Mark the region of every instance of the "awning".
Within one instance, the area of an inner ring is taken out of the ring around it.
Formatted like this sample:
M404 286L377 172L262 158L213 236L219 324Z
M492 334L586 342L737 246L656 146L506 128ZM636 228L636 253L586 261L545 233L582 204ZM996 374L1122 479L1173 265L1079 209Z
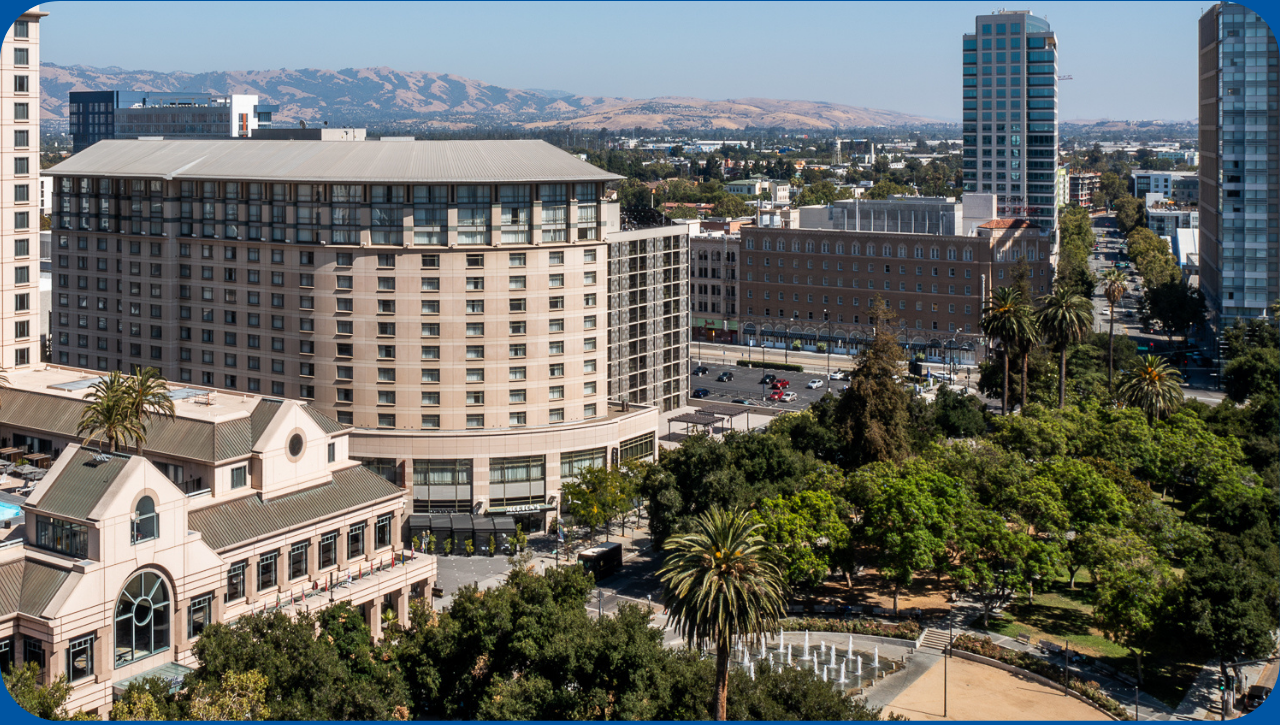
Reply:
M170 662L146 671L112 683L115 695L123 695L130 683L153 677L158 677L168 682L170 694L176 693L182 687L185 676L195 670L179 664Z
M714 415L702 415L694 413L686 413L670 418L668 422L675 422L687 424L707 426L715 425L721 421L721 417Z

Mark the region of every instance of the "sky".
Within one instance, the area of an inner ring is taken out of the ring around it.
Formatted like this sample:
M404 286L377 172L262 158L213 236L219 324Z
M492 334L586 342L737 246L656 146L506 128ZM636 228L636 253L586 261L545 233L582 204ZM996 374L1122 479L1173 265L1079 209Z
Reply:
M313 68L335 69L384 66L399 70L450 73L505 87L562 90L582 95L627 97L686 96L715 99L756 97L830 102L954 120L960 116L961 34L974 31L974 17L1002 7L998 2L706 2L700 3L564 2L560 3L304 2L138 2L69 0L42 4L42 60L56 64L188 72ZM1197 21L1210 2L1019 2L1008 8L1029 9L1048 20L1059 39L1059 73L1074 77L1061 83L1060 119L1192 120L1196 117ZM13 0L0 0L12 13Z

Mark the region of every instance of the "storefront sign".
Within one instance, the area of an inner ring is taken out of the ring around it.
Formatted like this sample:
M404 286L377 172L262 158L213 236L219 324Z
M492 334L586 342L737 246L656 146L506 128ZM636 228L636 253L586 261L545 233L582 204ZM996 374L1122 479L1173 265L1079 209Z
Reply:
M492 508L488 511L492 513L512 513L537 512L551 509L553 507L543 504L530 504L528 505L520 505L502 508Z

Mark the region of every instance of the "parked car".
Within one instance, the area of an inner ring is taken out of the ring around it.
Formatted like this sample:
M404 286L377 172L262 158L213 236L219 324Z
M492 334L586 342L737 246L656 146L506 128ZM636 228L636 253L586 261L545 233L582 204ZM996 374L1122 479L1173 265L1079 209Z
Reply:
M809 389L817 389L823 387L824 381L820 379L813 379L805 386Z
M779 391L784 390L785 386L782 385L781 382L775 381L770 387L771 390Z
M696 376L701 376L706 374L710 371L707 367L703 366L697 366L691 373Z
M753 406L757 404L751 400L741 399L735 399L730 402L741 405L749 406Z
M760 384L764 385L771 384L777 379L776 375L772 374L766 374L760 379Z
M1251 712L1259 706L1271 694L1272 688L1262 685L1255 685L1250 686L1244 698L1243 709L1245 713Z
M734 377L733 373L727 371L721 373L717 378L717 382L731 382Z
M697 388L692 391L691 397L696 398L703 398L707 397L710 393L708 389L702 388Z
M789 380L783 379L777 379L775 382L783 388L787 388L790 384Z
M799 396L795 393L790 391L782 393L781 398L781 402L790 402L795 401Z
M830 373L829 378L832 380L847 380L847 374L842 371L837 371Z
M781 401L783 398L784 392L781 390L776 390L768 396L768 401Z

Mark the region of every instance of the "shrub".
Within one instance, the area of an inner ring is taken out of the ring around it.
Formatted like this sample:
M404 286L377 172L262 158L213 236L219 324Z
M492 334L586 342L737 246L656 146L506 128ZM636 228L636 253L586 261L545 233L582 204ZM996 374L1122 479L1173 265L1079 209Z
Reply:
M736 364L742 367L781 370L793 372L804 372L804 367L799 364L781 363L764 361L744 360L739 359Z
M921 633L921 626L916 621L907 621L896 624L889 624L867 619L845 620L814 618L788 618L783 620L782 627L790 631L814 631L877 636L915 641Z

